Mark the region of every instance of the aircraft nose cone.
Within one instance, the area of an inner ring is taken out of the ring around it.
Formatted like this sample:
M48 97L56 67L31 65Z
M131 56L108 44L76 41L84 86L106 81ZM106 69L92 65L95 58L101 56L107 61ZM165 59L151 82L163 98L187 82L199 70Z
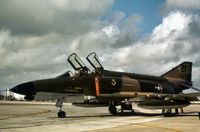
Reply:
M12 88L11 87L10 91L16 93L18 93L18 87L17 86Z
M12 90L12 92L24 95L34 95L36 92L36 88L34 86L33 82L29 82L21 84L20 84L10 89L11 92Z

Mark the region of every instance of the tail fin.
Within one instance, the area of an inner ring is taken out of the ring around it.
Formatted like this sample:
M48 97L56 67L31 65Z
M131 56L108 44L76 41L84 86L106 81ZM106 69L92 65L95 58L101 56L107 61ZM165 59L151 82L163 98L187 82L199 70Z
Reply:
M191 82L192 72L192 62L184 62L180 64L171 70L162 75L162 77L169 78L174 78L184 80L190 82Z

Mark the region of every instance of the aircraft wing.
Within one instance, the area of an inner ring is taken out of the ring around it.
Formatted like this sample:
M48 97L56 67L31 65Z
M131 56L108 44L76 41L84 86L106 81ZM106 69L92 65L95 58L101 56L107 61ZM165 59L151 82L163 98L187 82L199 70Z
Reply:
M165 97L168 95L166 94L161 94L149 92L114 92L116 93L108 94L99 94L99 97L115 98L132 98L140 96L147 97L157 97L162 98L160 97Z
M200 92L195 92L197 93L188 93L174 94L173 97L175 98L188 97L196 97L200 96Z
M195 98L196 100L196 97L200 96L200 92L194 93L188 93L184 94L186 93L176 94L164 94L160 93L144 92L115 92L117 93L107 94L99 94L99 97L112 98L125 98L129 99L137 97L155 98L161 98L159 99L164 98L177 99L186 98L193 99Z

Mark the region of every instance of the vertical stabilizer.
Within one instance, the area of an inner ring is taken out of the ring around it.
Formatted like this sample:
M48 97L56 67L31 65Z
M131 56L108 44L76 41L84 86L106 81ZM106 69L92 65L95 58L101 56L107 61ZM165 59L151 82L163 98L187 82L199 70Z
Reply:
M182 63L166 73L161 76L167 78L171 78L180 79L186 81L191 82L192 70L192 62L184 62Z

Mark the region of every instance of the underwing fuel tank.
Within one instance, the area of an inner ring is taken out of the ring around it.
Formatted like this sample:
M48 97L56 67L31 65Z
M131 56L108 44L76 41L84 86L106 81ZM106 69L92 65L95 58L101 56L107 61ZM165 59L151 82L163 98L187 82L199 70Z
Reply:
M185 107L191 104L190 103L190 102L186 100L173 100L169 101L165 100L151 100L147 101L137 104L137 106L142 108L149 109L169 109L180 108Z

